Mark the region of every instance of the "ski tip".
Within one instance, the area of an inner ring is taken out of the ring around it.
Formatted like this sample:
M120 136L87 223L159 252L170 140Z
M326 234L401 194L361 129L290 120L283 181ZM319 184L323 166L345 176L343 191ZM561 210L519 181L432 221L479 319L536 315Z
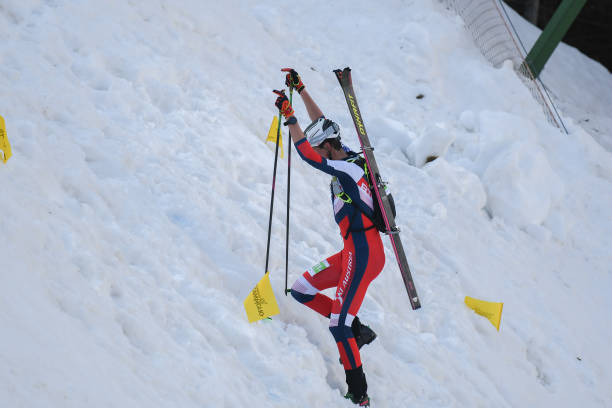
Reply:
M348 66L343 69L336 69L333 71L335 75L342 85L343 84L350 84L351 80L351 70Z

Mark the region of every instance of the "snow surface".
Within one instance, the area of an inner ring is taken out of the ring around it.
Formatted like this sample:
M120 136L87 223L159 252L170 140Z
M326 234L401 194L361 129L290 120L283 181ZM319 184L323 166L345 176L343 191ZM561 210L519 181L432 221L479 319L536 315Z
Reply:
M0 106L14 155L0 170L0 327L0 407L347 407L343 371L326 321L284 294L286 161L279 162L270 271L282 314L269 321L248 325L242 302L264 271L273 152L264 142L274 111L272 89L283 85L280 67L295 66L323 111L344 126L347 144L358 147L346 106L332 69L351 66L360 107L382 171L394 194L402 237L423 307L412 312L387 238L387 265L371 286L359 316L380 335L362 354L374 407L612 407L612 325L611 217L612 193L611 126L600 126L597 141L581 127L589 117L604 125L612 123L610 73L569 46L560 46L542 76L562 105L569 136L548 125L540 108L507 64L494 70L476 49L460 18L435 1L339 2L205 1L72 1L2 0L0 7ZM342 247L328 198L328 178L297 159L292 162L290 283L311 265ZM465 295L505 303L500 332L462 304ZM294 104L302 126L309 121L300 101ZM421 167L430 152L442 157ZM527 37L536 30L521 21Z

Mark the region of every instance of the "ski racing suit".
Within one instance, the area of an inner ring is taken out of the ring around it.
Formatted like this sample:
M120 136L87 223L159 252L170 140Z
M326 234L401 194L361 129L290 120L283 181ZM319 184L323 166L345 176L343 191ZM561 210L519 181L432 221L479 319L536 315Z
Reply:
M359 156L354 153L343 160L327 160L314 151L307 140L303 138L294 144L301 158L314 167L332 176L332 201L336 221L339 226L341 235L344 239L344 248L311 268L295 281L291 289L292 297L326 317L330 318L329 328L336 342L345 371L361 367L360 353L351 329L351 325L360 308L369 285L380 273L385 263L383 246L379 231L374 226L370 218L373 213L373 199L366 174L363 167L353 162ZM336 286L334 300L319 292ZM339 191L346 193L338 196Z

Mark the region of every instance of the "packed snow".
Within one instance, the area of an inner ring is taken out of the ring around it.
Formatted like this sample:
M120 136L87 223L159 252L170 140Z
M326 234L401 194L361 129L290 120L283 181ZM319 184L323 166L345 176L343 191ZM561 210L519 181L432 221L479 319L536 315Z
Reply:
M551 126L508 62L497 70L486 62L458 17L436 0L311 2L159 0L131 1L3 0L0 4L0 114L4 117L14 156L0 168L0 405L4 407L348 407L344 374L327 321L284 294L287 158L279 161L269 270L281 313L270 320L248 324L242 302L264 272L274 150L265 140L275 110L273 88L284 87L283 67L294 67L325 114L343 126L345 144L358 149L357 138L333 69L350 66L361 111L383 175L394 194L403 242L423 307L412 311L388 238L384 238L387 259L384 271L371 285L359 316L378 333L378 339L361 350L373 407L612 407L612 324L612 243L612 77L605 68L562 43L541 75L558 104L569 135ZM289 285L306 269L342 247L329 199L328 178L298 159L292 160ZM505 303L500 331L464 305L464 296ZM526 43L535 41L538 30L511 14ZM297 94L293 103L302 127L310 122Z

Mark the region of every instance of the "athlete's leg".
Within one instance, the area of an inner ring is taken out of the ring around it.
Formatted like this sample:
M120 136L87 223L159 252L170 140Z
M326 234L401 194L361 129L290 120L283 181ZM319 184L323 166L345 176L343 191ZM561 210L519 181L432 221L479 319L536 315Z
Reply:
M329 318L332 307L332 299L318 292L336 286L342 269L342 254L339 252L307 270L301 277L296 280L291 289L291 294L295 299L324 316Z
M360 353L351 329L351 325L362 303L369 285L373 279L377 277L384 265L384 252L381 239L377 231L373 231L360 234L351 234L345 242L345 248L343 252L343 272L339 282L332 308L330 323L330 329L336 341L345 371L348 390L353 402L361 400L367 393L367 383L360 357Z

